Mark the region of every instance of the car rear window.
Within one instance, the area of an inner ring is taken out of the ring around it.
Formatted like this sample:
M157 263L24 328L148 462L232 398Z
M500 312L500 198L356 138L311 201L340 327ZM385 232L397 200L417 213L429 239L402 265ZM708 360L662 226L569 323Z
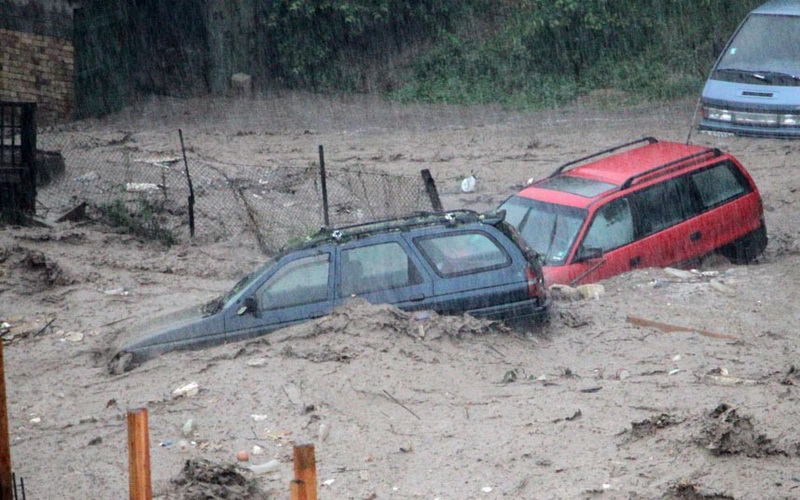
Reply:
M418 271L401 245L395 242L389 242L343 250L341 256L342 267L341 271L340 296L346 296L406 286L421 283L422 279Z
M591 198L617 187L613 184L584 178L567 175L562 175L546 179L536 185L539 188L568 193L588 198Z
M474 232L452 233L422 237L415 239L415 243L425 258L438 275L445 277L452 277L476 273L507 266L511 264L511 258L498 242L484 232Z
M741 173L731 162L726 162L698 172L691 175L692 179L700 195L702 203L704 209L712 208L744 194L750 191L750 187L747 181Z

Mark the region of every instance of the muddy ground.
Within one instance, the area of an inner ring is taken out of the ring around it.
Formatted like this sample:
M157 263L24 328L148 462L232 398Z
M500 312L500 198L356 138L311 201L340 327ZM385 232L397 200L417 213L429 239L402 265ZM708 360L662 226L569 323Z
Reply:
M690 140L732 152L747 166L763 193L770 244L758 264L738 267L712 257L694 274L645 269L604 281L605 293L595 300L556 300L549 325L520 332L469 318L432 318L422 326L391 308L356 303L326 318L253 341L196 352L170 353L121 376L106 371L107 350L120 331L130 333L138 320L204 301L222 292L264 258L257 247L225 242L203 245L184 243L167 248L122 233L96 221L66 222L47 228L6 228L0 231L0 315L4 322L6 383L13 469L25 482L27 498L123 499L128 492L127 410L148 408L154 498L267 498L287 498L292 472L292 444L314 443L322 499L482 499L507 498L736 499L800 497L800 346L800 231L800 160L795 142L693 134ZM531 178L546 175L562 162L645 135L685 142L694 110L694 100L609 110L598 99L560 110L521 113L481 107L405 106L371 98L281 94L257 100L153 100L114 116L50 130L47 134L83 134L100 138L123 131L140 151L179 155L173 136L179 126L192 138L192 153L240 164L315 162L317 145L326 144L329 163L359 160L377 169L414 174L431 168L447 207L488 208L498 203ZM472 172L478 177L476 192L459 193L460 179ZM278 467L257 475L242 467L276 460ZM173 391L195 381L198 393L174 398ZM236 463L238 450L249 450L250 461ZM323 423L330 433L320 440Z

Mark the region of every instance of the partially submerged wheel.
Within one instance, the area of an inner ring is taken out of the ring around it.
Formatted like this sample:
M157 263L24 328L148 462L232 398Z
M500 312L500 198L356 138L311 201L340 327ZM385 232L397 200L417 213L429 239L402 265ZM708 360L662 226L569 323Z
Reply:
M763 223L758 229L729 244L724 246L719 249L719 253L727 258L733 263L738 265L750 263L762 254L766 247L768 240L765 226Z

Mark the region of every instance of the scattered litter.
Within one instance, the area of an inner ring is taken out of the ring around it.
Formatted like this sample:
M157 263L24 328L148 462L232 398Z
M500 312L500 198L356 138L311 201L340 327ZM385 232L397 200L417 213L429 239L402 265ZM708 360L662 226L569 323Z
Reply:
M129 291L127 290L123 287L119 287L119 288L110 289L103 292L107 295L112 296L125 296L129 295Z
M462 180L461 187L461 192L466 193L474 192L476 187L476 182L477 180L473 173L471 175Z
M677 369L673 369L668 372L669 375L675 375L683 371L684 370L679 369L675 368Z
M671 358L672 360L672 361L676 362L681 360L681 356L679 353Z
M182 425L181 429L181 433L184 437L188 438L194 436L197 430L197 425L194 419L190 418Z
M633 316L627 316L627 320L628 322L637 326L656 328L664 332L688 332L697 333L701 335L714 338L738 341L739 338L731 335L712 332L705 330L669 324Z
M187 384L172 391L172 398L189 397L199 394L199 386L197 382L191 382Z
M42 420L41 417L34 417L29 420L29 422L33 424L37 424L41 423Z
M75 331L71 331L66 333L62 339L63 340L75 343L80 342L84 339L84 334L81 332Z
M254 367L259 367L264 365L268 362L266 358L257 358L255 359L249 360L246 362L247 366Z
M581 291L576 288L561 284L554 284L549 287L549 290L552 298L556 300L580 300L584 297Z
M245 462L249 461L250 457L250 455L249 451L245 450L239 450L236 454L236 459L241 462Z
M251 455L260 455L264 453L264 449L261 447L257 445L254 445L251 450Z
M585 393L594 393L598 392L603 388L600 386L596 386L598 387L594 387L583 389L581 389L580 392Z
M331 428L330 424L327 422L322 422L319 427L318 434L319 441L322 442L326 441L329 436Z
M181 452L187 452L191 446L190 442L188 440L182 439L178 441L178 447Z
M249 466L248 469L254 473L259 474L275 471L279 468L280 464L279 460L273 459L269 461L261 464Z
M616 376L617 380L624 380L630 377L630 373L627 369L623 368L621 368L617 371Z
M487 493L491 492L493 489L493 488L489 486L486 486L481 489L482 492Z
M162 441L158 444L162 447L167 447L172 445L173 444L172 441L168 440L164 440L166 441Z
M328 486L332 485L335 481L335 479L328 479L324 481L323 480L322 485L327 486Z
M262 414L251 414L251 419L257 422L264 421L268 419L268 415Z
M734 289L726 285L720 280L712 279L709 283L710 287L726 296L735 296L736 294Z
M600 284L587 284L583 285L579 285L577 289L585 299L594 299L596 300L600 298L600 296L604 294L605 290L604 286Z
M126 184L126 191L134 193L142 193L158 191L165 188L163 186L158 184L152 183L136 183L130 182Z
M682 280L689 280L694 278L696 276L692 272L684 270L673 268L668 267L664 268L664 272L669 275Z
M747 379L725 375L719 375L712 373L708 373L702 376L702 380L720 385L757 385L759 382L756 380L751 379Z

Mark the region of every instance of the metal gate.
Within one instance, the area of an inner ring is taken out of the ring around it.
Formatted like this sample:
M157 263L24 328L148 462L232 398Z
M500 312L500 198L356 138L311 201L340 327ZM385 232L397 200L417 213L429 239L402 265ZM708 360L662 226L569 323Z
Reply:
M35 162L36 138L35 103L0 102L0 218L5 223L21 224L35 215L36 205L36 166Z

